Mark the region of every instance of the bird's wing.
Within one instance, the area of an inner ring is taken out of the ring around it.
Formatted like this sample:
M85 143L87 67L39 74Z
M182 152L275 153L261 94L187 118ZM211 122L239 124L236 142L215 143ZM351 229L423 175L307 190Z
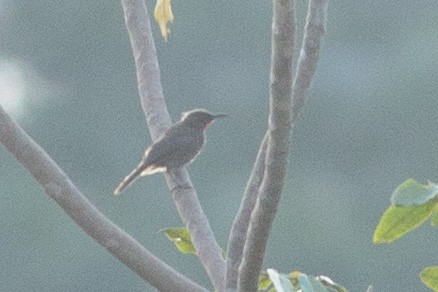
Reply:
M197 153L202 146L203 142L203 134L196 140L196 134L193 129L183 128L171 128L163 137L152 146L147 156L147 164L154 165L157 167L169 166L181 166L187 163L194 158Z

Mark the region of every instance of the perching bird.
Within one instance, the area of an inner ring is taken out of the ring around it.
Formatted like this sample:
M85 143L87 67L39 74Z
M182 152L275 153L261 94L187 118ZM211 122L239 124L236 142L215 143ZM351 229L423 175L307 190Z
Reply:
M214 119L225 117L225 114L220 114L214 115L203 109L193 109L195 110L183 113L180 121L167 130L163 136L156 142L146 149L143 159L140 163L119 185L115 190L113 194L118 195L136 179L140 176L149 175L158 172L162 172L183 167L186 164L192 161L199 153L205 141L205 132L208 126L212 123Z

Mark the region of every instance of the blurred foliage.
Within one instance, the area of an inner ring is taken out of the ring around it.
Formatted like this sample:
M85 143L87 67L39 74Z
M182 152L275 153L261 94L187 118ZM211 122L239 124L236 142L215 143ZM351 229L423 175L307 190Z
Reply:
M398 239L419 226L433 215L432 225L437 226L437 219L438 201L436 197L438 193L438 187L436 184L429 182L423 185L412 179L407 179L395 189L391 197L392 204L385 212L375 230L373 241L375 243L390 243ZM419 274L422 282L435 291L438 291L438 267L427 267Z
M320 276L316 277L307 275L298 271L294 271L288 274L283 274L273 269L268 269L265 273L263 270L259 278L259 291L276 292L296 292L294 291L303 292L347 292L348 290L344 287L334 282L329 278L325 276Z
M438 191L438 186L431 182L423 185L412 179L408 179L398 186L393 193L391 197L392 204L384 213L375 231L373 241L375 243L389 243L401 237L416 228L423 223L438 210L438 202L436 198ZM436 225L436 217L435 215L431 225Z

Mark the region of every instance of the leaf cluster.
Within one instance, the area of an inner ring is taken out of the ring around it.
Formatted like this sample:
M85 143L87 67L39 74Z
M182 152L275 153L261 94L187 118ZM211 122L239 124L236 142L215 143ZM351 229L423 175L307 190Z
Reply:
M373 238L373 243L377 244L386 243L391 243L399 239L403 236L417 228L431 218L431 226L438 226L438 185L429 181L427 184L421 184L411 178L405 181L396 188L391 197L391 204L383 214L378 225L375 230ZM420 273L420 277L424 284L435 291L438 291L438 266L424 268Z

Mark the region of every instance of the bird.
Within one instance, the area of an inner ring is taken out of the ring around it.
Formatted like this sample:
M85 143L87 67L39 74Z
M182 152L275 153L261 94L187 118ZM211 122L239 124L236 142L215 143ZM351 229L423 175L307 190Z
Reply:
M209 125L216 119L226 117L226 114L212 114L204 109L196 109L182 113L181 120L168 129L157 141L147 148L141 161L137 167L127 176L123 180L114 191L114 195L118 195L135 181L140 176L150 175L159 172L168 172L174 169L178 169L193 161L200 152L205 142L205 132Z

